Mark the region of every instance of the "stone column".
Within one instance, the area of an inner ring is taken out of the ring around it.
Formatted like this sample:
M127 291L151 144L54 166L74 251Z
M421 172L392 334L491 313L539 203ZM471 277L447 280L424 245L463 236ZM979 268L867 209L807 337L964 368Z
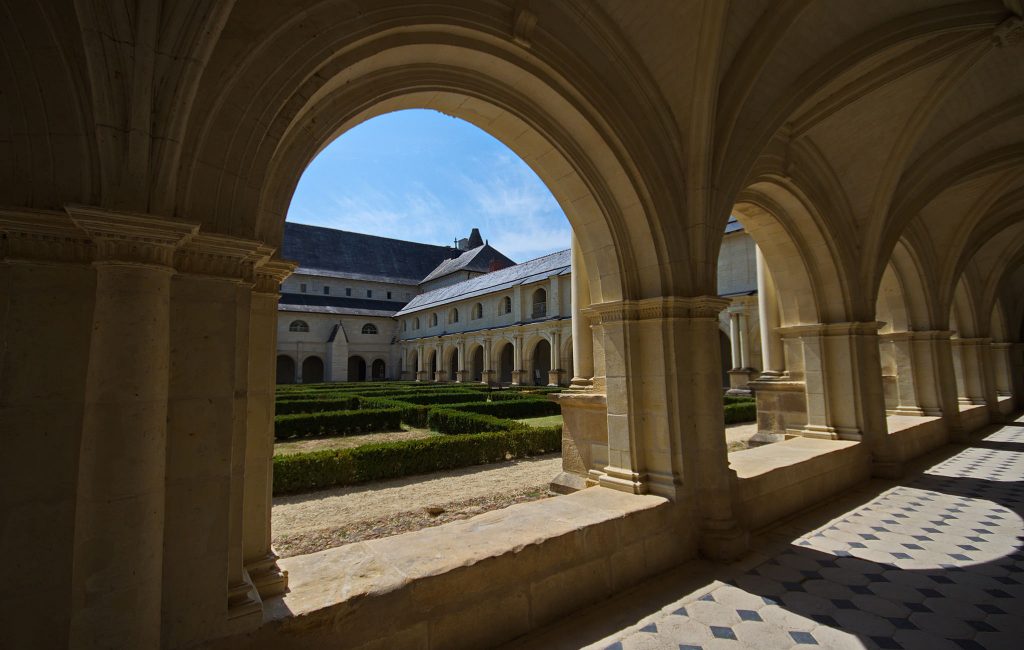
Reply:
M560 330L552 330L550 333L550 358L548 378L548 386L558 386L561 382L560 357L561 335Z
M257 269L251 300L249 339L250 356L247 413L248 428L247 432L245 482L243 505L243 559L246 570L262 599L284 593L287 587L287 574L277 566L278 557L271 545L271 522L275 397L274 373L277 330L277 307L280 285L295 266L277 259L265 263Z
M750 345L749 336L747 331L748 325L746 313L744 311L736 314L739 327L740 355L740 367L745 371L749 371L751 367L751 362Z
M492 366L492 340L486 337L483 341L483 348L482 361L483 363L481 377L481 383L490 384L494 381Z
M459 383L463 383L468 381L466 350L467 346L465 340L460 340L456 343L456 347L458 358L458 364L456 381Z
M914 332L894 332L880 335L880 345L887 345L896 366L896 403L888 412L892 414L918 416L925 414L919 403L916 384L914 344Z
M739 314L735 312L729 312L730 330L731 358L732 370L738 370L742 369L740 333L740 323Z
M520 333L513 336L513 358L512 385L521 385L526 377L526 373L523 366L523 337Z
M958 385L960 402L964 404L980 405L988 403L986 394L987 390L985 374L987 370L985 366L982 351L988 349L991 340L980 338L954 338L953 342L955 359L959 361L959 368Z
M415 378L417 382L427 381L429 378L429 371L426 370L426 361L425 356L426 346L422 344L418 345L417 360L417 365L415 374Z
M966 442L968 435L963 426L960 416L959 390L958 386L959 380L956 368L958 360L953 347L952 331L936 331L930 332L931 350L935 371L934 377L939 395L943 419L946 424L950 441Z
M85 233L76 227L66 213L0 208L0 433L5 450L0 457L0 507L3 530L0 548L7 561L0 597L4 610L0 617L0 645L12 648L69 648L70 616L67 603L71 590L77 479L94 304L96 272L92 267L92 245Z
M582 312L590 306L590 290L585 265L575 233L571 240L571 304L573 363L571 385L578 389L585 389L592 386L594 373L594 360L593 337L588 318Z
M443 348L439 339L438 341L434 346L434 364L435 368L434 373L433 380L439 383L447 380L447 371L442 354Z
M776 287L773 277L760 248L756 247L759 322L761 339L762 361L762 373L761 380L769 380L784 374L786 367L784 349L778 330L781 325L781 320Z
M96 247L96 292L85 394L78 477L71 597L71 647L122 647L155 648L161 646L161 609L162 601L169 348L170 287L174 250L198 231L195 225L146 216L114 213L76 206L68 210L73 221L90 236Z
M991 344L991 353L995 378L995 384L996 392L998 397L1010 397L1013 393L1012 365L1011 352L1012 344L1007 342L995 342Z

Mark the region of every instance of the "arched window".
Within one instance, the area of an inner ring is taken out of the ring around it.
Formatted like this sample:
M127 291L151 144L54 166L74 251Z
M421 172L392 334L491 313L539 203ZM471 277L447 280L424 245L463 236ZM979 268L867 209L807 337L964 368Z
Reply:
M414 324L413 329L417 331L420 327L420 321L418 317L414 319Z
M478 319L482 318L483 314L483 307L481 303L476 303L472 310L472 314L471 319Z
M408 331L408 326L409 322L408 320L404 320L403 323L403 331Z
M459 323L459 312L457 308L451 309L450 318L450 323Z
M300 320L295 320L290 323L289 328L289 332L309 332L309 328L308 324L304 321Z
M432 313L429 318L429 327L433 327L437 326L438 322L438 318L436 313Z
M378 330L377 326L371 323L366 323L362 328L362 334L373 335L378 334Z
M512 309L512 302L510 296L506 296L501 299L499 307L499 314L506 314L511 313Z
M539 288L533 293L532 304L532 318L541 318L546 316L547 300L547 296L546 292L543 288Z

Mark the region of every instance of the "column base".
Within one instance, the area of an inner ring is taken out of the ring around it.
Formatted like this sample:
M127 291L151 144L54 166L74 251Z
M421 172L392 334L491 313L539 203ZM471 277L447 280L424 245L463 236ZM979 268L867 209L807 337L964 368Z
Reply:
M446 382L448 378L446 372L440 371L435 371L433 380L437 383L442 383Z
M717 561L732 561L744 555L749 549L750 544L749 533L733 520L723 521L705 521L699 540L699 548L702 555L709 559Z
M549 483L549 489L558 494L569 494L591 487L588 483L587 478L572 472L562 471Z
M511 374L511 385L522 385L523 380L527 378L527 373L522 370L513 370Z
M494 374L495 374L493 370L486 370L481 372L481 383L489 385L494 385Z
M598 483L600 486L609 488L624 492L635 494L647 494L647 489L643 480L643 476L635 472L622 468L608 466L604 468L604 472L600 476Z
M456 383L465 383L469 381L469 372L467 371L461 370L456 372Z
M591 378L573 377L570 382L570 390L587 391L592 390L593 386L593 379Z
M420 382L427 381L430 374L426 371L417 371L415 374L415 381Z
M243 581L228 586L228 607L227 618L232 621L252 616L258 617L257 624L262 622L262 601L259 593L247 572L243 572Z
M245 568L260 597L264 599L285 593L288 585L288 573L277 566L278 555L272 550L265 557L255 562L248 564Z
M550 370L548 373L548 386L559 386L561 383L562 370Z

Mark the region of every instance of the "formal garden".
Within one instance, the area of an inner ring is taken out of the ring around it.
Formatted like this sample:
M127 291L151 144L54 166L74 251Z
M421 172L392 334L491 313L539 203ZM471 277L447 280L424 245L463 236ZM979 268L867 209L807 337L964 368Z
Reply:
M550 453L561 449L561 418L559 405L546 397L561 388L528 386L495 388L482 384L446 384L403 382L362 382L278 386L276 399L274 477L274 495L286 494L423 474ZM757 415L752 398L726 396L724 406L726 424L753 421Z

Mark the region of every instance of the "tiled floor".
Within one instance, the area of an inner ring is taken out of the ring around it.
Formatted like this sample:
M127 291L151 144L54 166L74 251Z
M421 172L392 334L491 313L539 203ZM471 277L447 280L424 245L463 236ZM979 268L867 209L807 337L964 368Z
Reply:
M792 535L793 525L783 543L774 545L770 553L736 571L713 570L721 578L670 602L653 596L651 610L637 622L596 640L581 638L579 645L602 649L791 648L923 648L927 650L1024 648L1024 490L1024 420L1020 418L902 483L863 499L860 504L803 534ZM633 597L644 599L642 588ZM566 627L561 638L573 633Z

